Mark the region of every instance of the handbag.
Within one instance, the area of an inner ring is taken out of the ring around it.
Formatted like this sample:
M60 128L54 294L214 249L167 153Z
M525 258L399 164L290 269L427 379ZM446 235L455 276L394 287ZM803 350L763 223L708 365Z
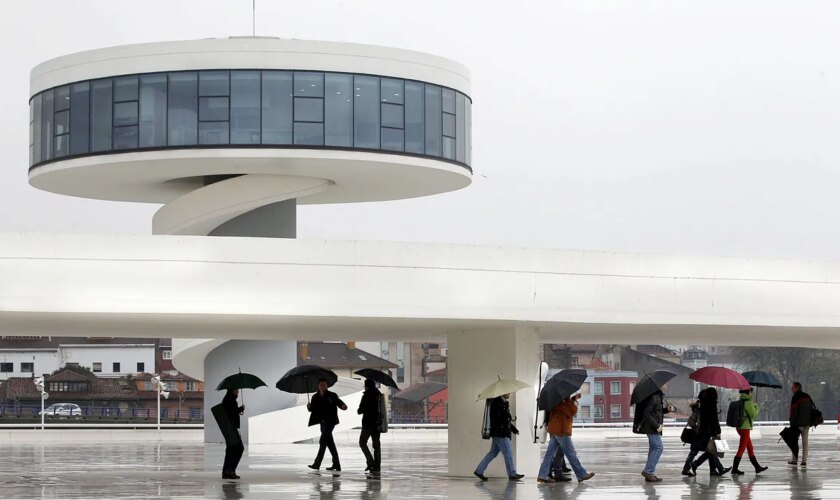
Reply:
M724 452L730 451L728 443L726 440L714 439L709 439L708 443L706 447L706 452L719 458L724 458Z
M823 424L824 420L822 412L816 406L812 406L810 418L811 418L811 426L815 428L819 425Z
M682 443L687 444L692 444L698 440L698 435L696 430L689 426L686 426L683 430L680 437Z

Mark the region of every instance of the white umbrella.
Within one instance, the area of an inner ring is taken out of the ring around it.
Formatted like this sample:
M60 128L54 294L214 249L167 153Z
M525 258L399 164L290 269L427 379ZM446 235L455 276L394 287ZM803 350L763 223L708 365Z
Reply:
M499 380L491 384L480 393L476 401L477 401L495 398L506 394L513 393L522 389L532 387L530 384L514 379L501 379L499 376Z

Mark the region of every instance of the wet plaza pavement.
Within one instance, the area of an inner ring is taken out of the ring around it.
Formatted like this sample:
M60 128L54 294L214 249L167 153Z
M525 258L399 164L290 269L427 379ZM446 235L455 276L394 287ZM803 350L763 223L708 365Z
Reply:
M706 468L694 479L683 478L679 473L686 451L675 438L666 438L666 450L656 474L666 480L655 485L645 484L639 473L648 444L642 439L629 437L617 439L580 439L575 442L583 465L598 475L591 482L537 485L534 471L524 470L526 478L518 483L499 478L482 483L470 478L447 478L446 444L443 440L427 444L408 442L400 449L383 443L383 472L380 479L369 479L362 473L363 459L356 444L346 440L339 443L344 471L339 475L312 472L305 467L315 453L316 445L253 446L248 450L238 470L241 481L223 481L218 470L224 453L223 445L188 442L105 442L98 444L66 444L4 443L0 480L0 498L52 498L295 499L364 499L395 498L400 500L449 498L504 499L713 499L840 499L840 450L837 437L813 438L808 470L787 466L784 448L769 437L756 442L760 460L771 469L757 477L751 471L740 477L709 478Z

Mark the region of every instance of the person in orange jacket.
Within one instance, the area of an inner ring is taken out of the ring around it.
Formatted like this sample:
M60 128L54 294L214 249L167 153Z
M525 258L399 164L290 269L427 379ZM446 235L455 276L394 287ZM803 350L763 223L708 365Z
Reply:
M541 483L555 482L547 477L558 446L580 482L593 478L595 473L586 471L580 463L571 438L572 434L572 421L578 410L577 400L582 396L578 394L555 406L550 413L550 418L547 430L551 438L539 472L537 481Z

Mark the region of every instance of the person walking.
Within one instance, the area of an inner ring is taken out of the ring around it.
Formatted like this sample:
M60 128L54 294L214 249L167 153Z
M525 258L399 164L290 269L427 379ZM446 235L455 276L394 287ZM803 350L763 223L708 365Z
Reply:
M332 457L332 466L326 469L330 471L341 471L340 461L332 433L335 426L339 423L338 414L338 409L347 410L347 405L334 393L328 390L328 383L326 379L319 379L318 384L318 392L313 395L306 408L311 412L308 426L320 425L319 449L314 462L308 467L314 470L319 470L327 447Z
M488 480L484 473L492 460L501 452L504 458L508 476L510 480L519 480L525 476L516 472L511 441L512 434L519 434L518 429L513 425L508 402L510 394L505 394L491 400L490 407L490 435L492 442L490 450L480 462L473 474L484 482Z
M790 428L798 429L801 436L802 442L802 460L800 465L806 468L809 448L808 440L810 428L812 424L812 411L815 407L813 401L809 395L802 390L802 384L799 382L793 382L791 389L792 393L789 415ZM797 456L793 453L792 460L787 463L793 465L797 465Z
M381 460L380 437L381 430L380 399L383 395L376 387L375 381L371 379L365 379L365 389L357 412L362 416L362 423L359 444L366 459L367 466L365 470L374 473L380 472L381 468ZM372 456L367 444L368 440L372 440L373 454Z
M692 430L697 431L699 427L700 411L700 405L705 393L705 388L699 392L696 400L689 405L692 412L687 424ZM691 469L691 464L698 454L700 450L696 447L696 439L690 443L690 450L685 461L683 469L681 473L683 476L692 477L696 476Z
M663 384L660 389L638 403L635 410L633 432L639 434L644 434L648 437L649 449L646 464L642 474L646 482L660 482L663 480L655 475L655 470L664 449L661 436L663 431L664 415L674 410L672 406L664 407L663 402L664 393L667 389L667 385Z
M551 439L539 471L537 481L541 483L550 483L556 481L549 478L548 475L554 461L558 447L563 455L567 459L579 482L587 481L596 475L592 472L587 472L578 459L572 440L572 421L578 410L577 400L582 396L579 394L567 399L552 408L548 428Z
M235 444L226 446L222 475L223 479L241 479L236 473L236 469L244 452L244 445L240 436L239 441ZM239 435L240 421L240 415L244 413L245 409L245 405L239 406L237 401L239 389L228 389L222 401L222 406L229 421Z
M692 473L696 474L696 469L704 462L708 459L711 465L710 476L720 476L725 474L731 470L731 468L724 468L719 459L716 453L709 453L710 442L715 439L719 439L721 432L718 409L718 394L716 388L710 387L706 389L700 402L700 420L698 430L698 439L695 446L698 451L702 451L701 456L691 464Z
M739 468L745 450L748 454L749 459L755 470L756 474L761 473L769 468L761 466L756 459L750 434L755 420L758 415L760 410L757 404L753 401L752 388L738 391L743 405L743 421L737 430L740 438L738 450L733 460L732 475L741 475L745 474Z

